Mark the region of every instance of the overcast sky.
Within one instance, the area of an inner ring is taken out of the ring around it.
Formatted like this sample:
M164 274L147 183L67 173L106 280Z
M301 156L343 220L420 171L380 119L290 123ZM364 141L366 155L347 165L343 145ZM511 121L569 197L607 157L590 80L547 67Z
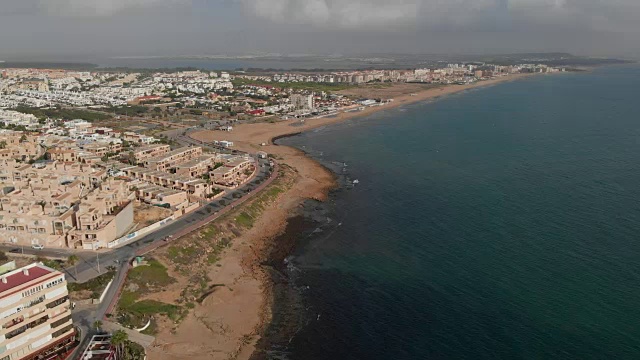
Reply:
M638 57L640 53L640 0L0 0L0 59L82 55L87 56L182 55L266 52L331 54L372 53L418 53L441 54L505 53L529 51L565 51L585 55Z

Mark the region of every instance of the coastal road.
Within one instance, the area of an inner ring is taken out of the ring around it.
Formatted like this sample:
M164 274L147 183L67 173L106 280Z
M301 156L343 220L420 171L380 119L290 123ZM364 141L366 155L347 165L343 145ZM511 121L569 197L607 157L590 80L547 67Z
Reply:
M272 170L267 161L263 160L258 162L256 175L248 182L236 189L226 191L223 196L212 201L194 211L183 216L167 224L159 229L117 249L104 252L84 252L79 255L81 262L68 274L75 282L84 282L105 272L107 266L119 267L133 258L143 249L152 246L157 246L175 238L183 233L185 229L191 228L204 221L208 221L227 206L239 198L243 197L269 178ZM75 269L79 275L75 278Z

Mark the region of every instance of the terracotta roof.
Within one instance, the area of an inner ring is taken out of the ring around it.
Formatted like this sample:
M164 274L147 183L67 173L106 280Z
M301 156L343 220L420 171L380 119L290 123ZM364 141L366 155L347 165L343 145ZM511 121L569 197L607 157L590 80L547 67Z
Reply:
M33 280L43 277L52 273L50 269L38 264L31 267L27 267L28 271L28 275L25 275L23 269L18 269L0 277L1 278L6 278L7 283L0 281L0 298L9 294L3 294L3 293Z

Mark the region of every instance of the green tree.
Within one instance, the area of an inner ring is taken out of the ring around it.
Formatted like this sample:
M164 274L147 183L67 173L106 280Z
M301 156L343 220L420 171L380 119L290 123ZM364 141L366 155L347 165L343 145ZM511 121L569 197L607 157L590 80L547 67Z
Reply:
M117 330L117 331L113 333L111 339L111 343L116 349L116 358L119 359L123 359L124 357L124 353L125 347L128 342L128 335L125 331L121 330Z
M103 324L101 320L95 320L93 324L94 328L95 326L96 331L100 332L103 325Z
M0 149L5 149L7 146L7 142L5 140L1 140L3 141L0 141Z

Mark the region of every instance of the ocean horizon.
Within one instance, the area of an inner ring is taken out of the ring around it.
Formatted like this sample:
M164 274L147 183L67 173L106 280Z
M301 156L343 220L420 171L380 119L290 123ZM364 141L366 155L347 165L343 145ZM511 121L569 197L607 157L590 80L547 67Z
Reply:
M640 125L635 116L635 95L640 89L640 66L617 66L596 69L592 72L539 76L451 95L436 101L408 105L279 140L279 144L298 147L336 172L342 186L331 195L326 216L311 235L300 237L296 251L288 260L290 287L299 294L301 318L288 340L271 342L270 358L309 359L600 359L604 358L631 359L640 358L640 309L635 305L640 295L640 242L636 241L640 226Z

